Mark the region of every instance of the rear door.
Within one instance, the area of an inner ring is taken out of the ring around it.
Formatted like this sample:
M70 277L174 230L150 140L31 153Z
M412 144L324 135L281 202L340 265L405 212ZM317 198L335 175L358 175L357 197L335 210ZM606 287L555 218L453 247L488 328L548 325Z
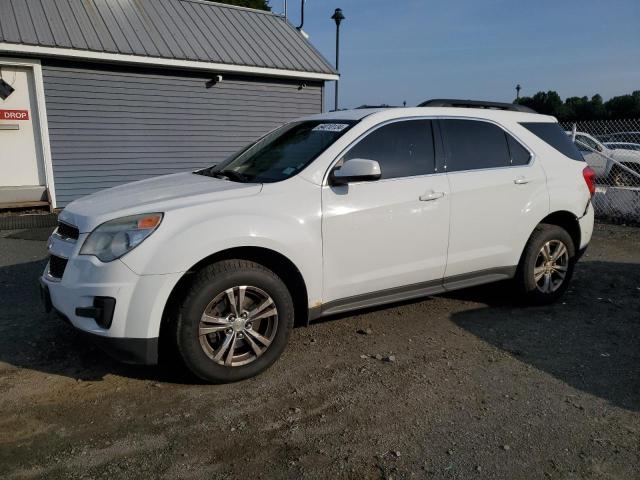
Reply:
M451 190L451 222L447 265L445 277L473 274L502 275L510 275L517 264L526 242L537 222L546 215L549 207L545 173L540 164L523 144L496 124L487 121L470 119L441 119L439 123L445 147L445 167Z

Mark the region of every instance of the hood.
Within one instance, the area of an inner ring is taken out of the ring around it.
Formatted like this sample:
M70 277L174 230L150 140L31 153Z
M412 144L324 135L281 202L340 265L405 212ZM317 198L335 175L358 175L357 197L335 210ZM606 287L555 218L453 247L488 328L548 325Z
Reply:
M163 212L192 205L254 195L261 191L262 185L234 182L187 172L156 177L103 190L71 202L59 215L60 220L78 227L82 233L87 233L106 221L125 216L144 213Z

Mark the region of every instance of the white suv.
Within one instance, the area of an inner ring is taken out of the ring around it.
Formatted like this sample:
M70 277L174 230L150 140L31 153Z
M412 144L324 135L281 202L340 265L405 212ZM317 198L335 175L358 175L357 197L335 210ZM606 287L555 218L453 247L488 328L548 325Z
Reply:
M294 323L304 324L319 317L512 278L528 301L543 304L558 299L567 288L575 263L591 239L594 214L591 204L594 174L554 118L526 112L523 107L476 103L472 109L451 101L427 103L425 107L340 111L303 118L272 131L217 166L202 170L158 177L105 190L70 203L59 215L59 226L49 240L50 260L41 279L44 302L123 361L153 364L161 354L174 353L198 377L216 383L252 377L270 366L282 353Z

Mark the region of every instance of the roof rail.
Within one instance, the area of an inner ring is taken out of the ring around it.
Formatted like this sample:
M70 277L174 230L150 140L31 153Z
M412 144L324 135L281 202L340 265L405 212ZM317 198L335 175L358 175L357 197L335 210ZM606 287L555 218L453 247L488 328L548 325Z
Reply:
M445 99L432 99L421 103L417 107L450 107L473 108L493 109L502 110L514 111L528 113L537 113L532 109L523 105L508 103L473 100Z
M355 108L356 109L370 109L389 108L397 108L396 106L392 105L385 104L375 105L364 104Z

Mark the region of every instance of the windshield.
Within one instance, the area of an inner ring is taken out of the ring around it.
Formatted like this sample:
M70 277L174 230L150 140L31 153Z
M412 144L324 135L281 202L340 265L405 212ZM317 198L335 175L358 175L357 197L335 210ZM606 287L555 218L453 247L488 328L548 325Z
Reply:
M291 177L300 172L339 138L356 122L352 121L328 120L317 120L289 123L271 132L233 155L218 165L196 172L203 175L226 178L232 181L254 183L269 183L281 181Z

